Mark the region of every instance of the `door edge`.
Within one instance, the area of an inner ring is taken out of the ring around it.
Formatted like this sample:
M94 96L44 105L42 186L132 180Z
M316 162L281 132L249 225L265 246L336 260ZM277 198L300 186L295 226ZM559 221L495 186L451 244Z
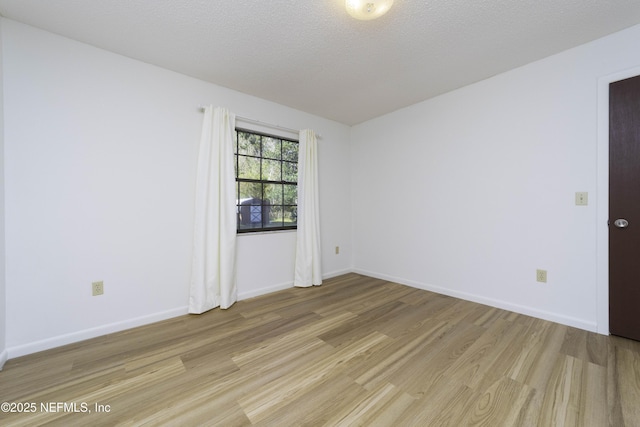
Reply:
M640 75L640 66L603 76L598 79L597 110L597 160L596 233L596 328L599 334L610 335L609 324L609 229L608 225L609 205L609 85L613 82Z

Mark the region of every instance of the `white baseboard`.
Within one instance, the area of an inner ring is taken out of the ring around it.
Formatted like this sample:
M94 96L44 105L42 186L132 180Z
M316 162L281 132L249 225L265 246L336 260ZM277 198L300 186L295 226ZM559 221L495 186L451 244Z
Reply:
M293 286L293 281L288 282L281 284L275 285L237 294L238 296L238 301L244 300L263 295L282 290L292 288Z
M239 301L259 296L264 295L278 291L287 289L294 288L293 281L284 283L246 292L240 293L238 295L238 301ZM353 269L345 269L323 274L323 280L327 279L341 275L353 272Z
M167 311L114 323L62 335L22 345L8 348L5 352L8 353L8 358L13 358L42 351L61 346L112 333L180 316L188 313L188 307L185 306Z
M0 369L1 371L8 358L8 352L5 348L0 354Z
M593 332L598 332L596 322L592 322L556 313L549 312L531 307L515 304L505 301L462 292L427 284L366 270L355 269L354 272L364 275L405 285L420 289L426 290L441 294L506 310L573 327Z
M350 268L346 269L338 270L331 272L327 273L322 276L323 279L328 279L342 275L354 272L353 268Z

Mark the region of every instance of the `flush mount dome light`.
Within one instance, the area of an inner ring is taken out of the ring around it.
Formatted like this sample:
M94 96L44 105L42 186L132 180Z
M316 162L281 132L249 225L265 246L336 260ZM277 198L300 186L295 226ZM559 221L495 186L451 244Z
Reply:
M360 20L368 20L375 19L385 14L390 9L393 4L393 0L346 0L346 11L353 17Z

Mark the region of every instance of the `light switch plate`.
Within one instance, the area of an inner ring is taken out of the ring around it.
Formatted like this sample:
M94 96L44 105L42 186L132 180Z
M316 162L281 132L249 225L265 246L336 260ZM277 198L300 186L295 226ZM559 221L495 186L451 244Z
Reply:
M578 206L584 206L588 205L588 192L576 192L575 195L575 204Z

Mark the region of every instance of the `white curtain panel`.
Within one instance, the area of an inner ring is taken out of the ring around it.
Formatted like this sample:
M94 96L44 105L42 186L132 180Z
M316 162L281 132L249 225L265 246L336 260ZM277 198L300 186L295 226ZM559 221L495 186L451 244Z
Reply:
M204 120L200 143L197 172L194 233L189 305L189 313L200 314L219 306L224 309L229 308L237 299L236 270L236 218L234 156L235 124L235 115L224 108L215 108L209 105L204 112Z
M301 287L308 287L322 284L321 271L321 254L319 216L317 140L314 130L301 130L299 136L298 183L298 202L297 235L294 286Z

